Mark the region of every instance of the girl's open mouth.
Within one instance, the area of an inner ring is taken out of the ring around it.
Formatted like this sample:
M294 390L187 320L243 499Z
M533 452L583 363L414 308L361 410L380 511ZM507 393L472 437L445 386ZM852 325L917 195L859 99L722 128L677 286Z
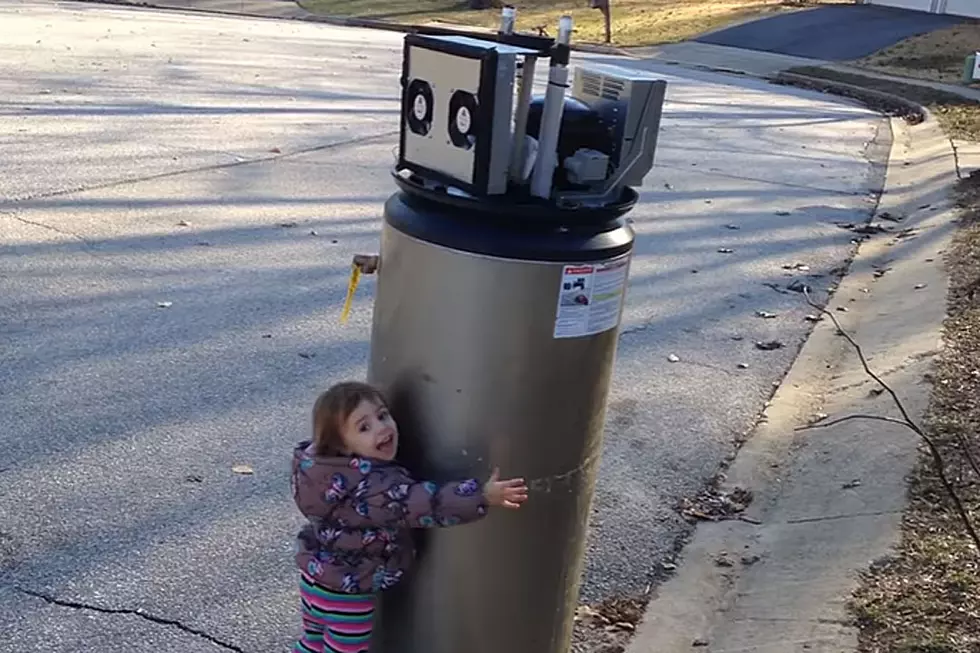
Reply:
M388 435L381 440L376 447L377 450L383 453L389 453L393 450L394 446L394 435Z

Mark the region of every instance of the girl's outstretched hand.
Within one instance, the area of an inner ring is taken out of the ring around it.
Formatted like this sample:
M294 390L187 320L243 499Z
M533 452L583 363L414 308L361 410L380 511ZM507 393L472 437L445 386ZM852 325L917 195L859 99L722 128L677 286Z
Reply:
M528 497L528 488L523 478L508 479L501 481L499 477L499 469L495 468L490 478L484 486L484 494L487 501L491 506L517 509Z

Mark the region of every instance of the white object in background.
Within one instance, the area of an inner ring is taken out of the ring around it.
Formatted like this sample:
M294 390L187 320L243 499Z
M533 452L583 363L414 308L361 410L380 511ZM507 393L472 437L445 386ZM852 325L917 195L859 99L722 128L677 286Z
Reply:
M516 17L516 9L511 6L506 6L502 9L501 18L501 25L499 31L500 33L509 35L514 33Z
M582 148L575 151L573 155L564 159L564 167L568 174L569 182L581 184L606 180L609 162L608 155L593 149Z

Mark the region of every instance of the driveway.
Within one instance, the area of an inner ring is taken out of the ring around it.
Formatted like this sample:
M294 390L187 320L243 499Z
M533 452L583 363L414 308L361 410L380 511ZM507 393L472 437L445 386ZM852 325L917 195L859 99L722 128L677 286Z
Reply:
M870 5L828 5L807 10L782 14L753 21L711 33L695 39L697 42L831 61L853 60L869 55L909 37L962 23L962 18Z
M0 650L111 653L139 648L186 653L286 651L299 626L291 541L299 523L287 485L290 446L307 435L311 401L328 383L365 374L374 279L362 283L349 324L338 324L352 254L377 249L381 203L394 190L389 175L396 140L401 42L398 35L292 22L14 0L0 5L0 56L7 72L0 80L0 121L4 157L0 191ZM673 509L679 499L698 492L753 424L808 332L807 306L785 286L798 277L824 291L850 255L852 234L833 222L866 220L879 191L890 132L880 115L827 97L742 79L655 67L671 84L660 149L634 214L637 244L612 393L583 587L586 600L644 590L690 527ZM753 343L774 340L784 346L764 352Z

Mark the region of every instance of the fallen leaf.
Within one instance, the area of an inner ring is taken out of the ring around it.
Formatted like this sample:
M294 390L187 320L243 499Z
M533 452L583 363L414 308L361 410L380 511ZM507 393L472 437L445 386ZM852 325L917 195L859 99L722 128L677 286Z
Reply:
M670 354L667 358L668 362L675 363L680 362L680 357L674 354Z
M273 337L272 334L262 334L262 336L261 337L265 339L269 339Z
M297 222L281 222L283 223L279 223L279 226L283 228L293 228L297 226Z
M784 345L781 341L775 340L769 341L761 341L755 343L755 347L760 350L766 351L770 351L779 349L784 347Z
M591 607L586 605L582 605L577 608L575 612L574 619L577 621L585 619L593 619L603 621L605 620L598 611Z
M842 485L842 489L853 489L861 486L862 484L861 479L855 479Z
M879 223L872 222L867 224L854 226L850 229L855 233L866 235L875 235L889 232L889 229Z
M199 475L193 474L185 477L185 482L194 483L203 483L203 477Z
M730 248L721 248L717 249L718 253L726 254L730 254L734 252L734 250Z
M777 317L777 314L769 312L762 310L757 310L755 314L757 317L765 319L773 319Z
M160 308L167 308L172 307L173 303L169 301L160 301L162 302L157 302L157 307Z
M877 218L891 222L899 222L905 218L899 216L895 216L886 211L878 214Z
M737 367L740 369L748 369L749 367L749 365L748 364L743 362L744 363L738 363Z
M187 227L191 226L191 223L185 220L180 220L177 224L177 226L182 227Z
M697 638L692 641L692 647L706 647L709 645L709 641L704 638Z
M804 317L804 321L814 322L814 323L822 321L823 317L819 315L813 314L809 314Z
M787 211L776 211L775 215L784 217L787 216L791 215L791 212Z
M849 310L848 308L843 306L840 306L835 309L839 312L848 312Z
M237 464L233 465L231 469L233 473L241 475L250 475L254 473L254 471L252 467L246 464Z
M316 358L315 357L315 353L306 353L302 352L298 354L301 358L308 359Z
M310 230L310 232L309 232L311 236L318 236L318 232L315 230Z
M199 241L196 246L209 247L213 245L209 241L205 241Z
M631 631L635 630L635 626L626 622L617 622L617 623L606 626L605 629L606 632L614 632L622 630Z
M923 289L927 287L927 284L916 284L914 287L915 290L919 290Z
M672 190L673 188L673 186L669 183L665 183L664 186L664 188L668 190Z
M270 153L279 154L282 152L280 148L276 147L274 147L269 150Z
M714 562L716 566L729 568L734 566L734 562L729 558L727 554L722 553L715 557Z
M810 267L803 263L799 262L795 262L795 263L782 266L784 270L796 270L805 272L810 271Z
M725 229L734 230L739 230L741 226L734 224L727 224Z

